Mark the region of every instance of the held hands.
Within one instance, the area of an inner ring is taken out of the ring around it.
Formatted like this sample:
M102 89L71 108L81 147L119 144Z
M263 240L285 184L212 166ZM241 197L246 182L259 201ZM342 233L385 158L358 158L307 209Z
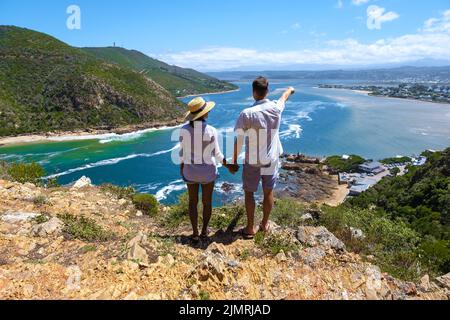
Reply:
M223 165L227 168L230 173L234 175L235 174L239 171L240 168L238 164L228 164L224 159Z

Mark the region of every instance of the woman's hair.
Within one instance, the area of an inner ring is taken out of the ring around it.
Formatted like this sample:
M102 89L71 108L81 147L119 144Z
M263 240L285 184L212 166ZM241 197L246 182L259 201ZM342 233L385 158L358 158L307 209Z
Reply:
M206 121L205 117L201 117L203 118L196 119L195 121L191 121L189 122L190 126L194 128L195 126L195 122L204 122Z

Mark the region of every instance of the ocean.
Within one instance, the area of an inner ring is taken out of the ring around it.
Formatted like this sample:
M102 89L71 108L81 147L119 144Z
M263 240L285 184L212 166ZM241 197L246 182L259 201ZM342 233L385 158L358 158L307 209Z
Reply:
M319 82L311 83L293 80L273 82L269 99L278 99L285 87L292 86L296 87L296 93L287 104L283 117L280 133L285 153L303 153L313 156L323 156L349 154L358 154L370 159L380 159L391 156L420 154L423 150L432 149L438 150L450 146L450 105L429 103L416 101L373 97L347 90L329 89L320 89L316 87ZM17 146L0 147L0 160L11 161L39 162L50 176L57 177L60 184L70 184L84 175L90 177L94 184L111 183L124 186L132 186L140 192L154 194L162 203L169 204L174 203L180 194L185 192L186 188L179 175L179 167L172 162L172 156L177 153L178 142L173 137L174 127L157 130L148 130L122 135L112 135L93 136L86 140L49 142ZM235 83L240 86L240 91L211 95L203 95L205 99L214 101L218 104L209 116L208 123L218 129L220 133L230 134L242 109L252 106L251 83ZM234 176L221 167L216 189L215 204L220 205L241 196L240 173ZM231 184L234 189L226 192L221 189L224 182ZM230 156L231 147L224 150ZM184 98L187 103L191 98Z

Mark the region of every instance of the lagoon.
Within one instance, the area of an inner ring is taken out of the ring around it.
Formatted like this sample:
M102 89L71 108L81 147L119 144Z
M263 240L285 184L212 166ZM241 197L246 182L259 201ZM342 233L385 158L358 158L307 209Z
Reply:
M442 149L450 146L450 105L368 96L364 94L347 90L329 89L318 89L316 83L291 80L272 83L271 99L277 99L285 87L294 86L297 92L288 103L283 118L280 134L285 152L294 153L299 152L314 156L326 156L336 154L358 154L367 158L378 159L399 155L415 155L427 149ZM108 135L87 137L86 140L46 142L27 145L0 147L0 160L12 161L35 161L43 165L49 175L57 177L60 183L67 184L77 180L84 175L90 177L94 184L111 183L124 186L133 185L138 191L154 194L162 202L168 204L175 202L178 196L185 191L185 187L179 175L179 169L171 160L172 154L177 152L177 142L171 139L174 128L144 131L123 135ZM217 105L207 121L224 134L229 134L232 129L239 114L243 109L252 105L251 83L237 83L240 87L240 91L211 95L203 95L204 99L216 101ZM215 203L219 205L227 202L232 198L241 196L240 175L232 176L221 168L221 177L216 187L217 193ZM225 182L233 183L235 189L231 192L223 192L220 185ZM192 98L183 98L186 102Z

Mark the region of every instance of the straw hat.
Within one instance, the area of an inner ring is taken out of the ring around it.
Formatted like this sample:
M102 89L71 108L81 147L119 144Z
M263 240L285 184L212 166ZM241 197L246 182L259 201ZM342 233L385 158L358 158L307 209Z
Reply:
M189 112L186 114L185 119L187 121L194 121L201 118L212 110L215 106L215 102L206 102L202 97L198 97L194 99L188 104Z

